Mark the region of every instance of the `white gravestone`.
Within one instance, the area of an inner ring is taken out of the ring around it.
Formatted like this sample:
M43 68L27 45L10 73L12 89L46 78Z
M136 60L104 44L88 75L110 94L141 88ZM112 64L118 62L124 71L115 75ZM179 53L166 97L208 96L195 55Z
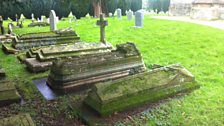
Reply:
M127 13L127 18L128 20L132 20L133 18L133 13L130 9Z
M117 18L120 19L122 18L122 12L120 8L119 8L115 11L117 11Z
M143 27L144 12L142 11L137 11L135 14L135 26L140 28Z
M50 17L49 15L50 19L50 30L53 31L57 30L57 20L56 15L54 10L51 10L50 13Z

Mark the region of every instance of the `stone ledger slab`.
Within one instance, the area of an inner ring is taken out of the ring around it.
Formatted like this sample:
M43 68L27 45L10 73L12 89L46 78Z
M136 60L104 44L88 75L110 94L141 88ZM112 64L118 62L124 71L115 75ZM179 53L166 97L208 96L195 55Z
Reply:
M183 67L179 65L173 65L154 69L147 72L123 78L113 81L98 84L94 85L92 89L85 100L85 103L102 116L109 115L115 112L122 111L126 109L136 107L143 104L151 102L155 102L164 98L188 91L198 88L199 86L195 80L194 76L187 70Z
M76 90L80 90L85 89L90 87L94 84L99 82L112 80L123 77L139 73L145 71L145 66L140 53L136 47L133 43L128 43L124 44L117 45L117 49L109 52L93 54L85 55L81 55L77 57L69 59L59 60L53 62L47 82L50 87L54 89L66 91L73 89Z
M76 32L70 29L62 29L60 30L48 32L34 33L25 34L20 36L18 36L15 38L13 40L12 44L3 44L2 47L3 50L8 53L15 53L21 50L27 50L27 49L40 47L52 45L65 44L78 42L80 41L80 37L76 34Z
M13 83L9 81L0 81L0 107L3 106L10 105L8 104L16 103L20 102L20 96L17 91Z
M110 52L112 49L112 45L108 43L105 44L101 43L93 43L81 42L77 42L77 43L66 45L60 45L54 46L38 49L30 49L27 53L27 57L30 57L25 60L25 63L28 69L33 72L39 72L49 70L49 69L52 65L53 60L68 58L68 57L72 58L81 56L82 55L96 54L99 53Z
M30 115L28 114L20 114L18 115L12 116L8 118L1 119L0 121L0 125L3 126L35 126L35 125Z

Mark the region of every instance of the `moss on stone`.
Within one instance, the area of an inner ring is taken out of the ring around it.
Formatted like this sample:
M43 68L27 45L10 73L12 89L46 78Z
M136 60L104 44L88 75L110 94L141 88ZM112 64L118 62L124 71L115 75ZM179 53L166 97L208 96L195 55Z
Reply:
M88 96L84 102L94 109L101 115L107 115L117 111L121 111L125 109L130 108L146 103L150 102L154 102L181 92L192 90L200 86L195 82L194 78L185 68L173 65L173 66L160 68L144 73L121 79L115 81L97 84L93 87Z

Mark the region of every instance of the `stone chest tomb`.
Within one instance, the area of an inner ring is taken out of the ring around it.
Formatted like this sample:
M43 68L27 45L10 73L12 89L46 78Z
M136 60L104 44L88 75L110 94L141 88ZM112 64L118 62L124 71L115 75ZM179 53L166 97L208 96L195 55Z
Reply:
M117 45L117 49L116 50L112 50L109 52L93 54L85 55L81 55L81 56L69 59L59 60L53 62L47 82L49 86L55 89L66 91L70 89L75 89L73 90L87 88L98 82L106 81L115 79L135 74L143 72L146 69L143 61L141 55L133 43L129 43L125 44Z

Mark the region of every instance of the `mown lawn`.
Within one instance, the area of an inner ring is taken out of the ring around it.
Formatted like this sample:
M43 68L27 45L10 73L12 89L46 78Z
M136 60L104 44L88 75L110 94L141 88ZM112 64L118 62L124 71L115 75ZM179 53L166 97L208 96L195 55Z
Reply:
M182 22L151 19L150 16L145 16L144 28L138 29L131 27L134 25L134 21L127 21L125 17L120 21L114 18L109 18L109 25L106 30L107 41L112 43L114 45L127 42L135 42L142 54L147 67L149 67L153 64L158 64L165 65L179 63L184 66L195 75L197 81L201 84L201 88L183 97L173 99L166 102L155 108L147 110L139 115L138 116L134 116L128 121L122 121L117 123L117 125L126 125L130 124L141 125L149 125L147 126L156 125L163 126L169 125L174 126L217 126L224 125L224 46L224 31L205 26ZM47 73L35 74L28 73L24 68L24 65L20 64L14 55L6 55L0 50L0 64L5 68L9 78L16 81L18 87L25 97L25 99L31 100L30 104L32 104L32 98L41 97L39 93L32 83L32 79L47 76ZM99 28L95 24L97 19L82 19L72 24L72 26L80 36L83 41L92 42L99 42ZM48 31L50 27L40 28L28 28L26 27L22 29L15 29L14 32L18 34L33 32ZM69 21L61 21L58 25L59 28L65 28L70 26ZM30 107L23 108L23 106L19 106L18 112L31 112L34 110L26 110ZM31 21L27 21L24 25L26 26ZM33 113L33 117L39 114L37 113ZM41 101L47 104L43 99Z

